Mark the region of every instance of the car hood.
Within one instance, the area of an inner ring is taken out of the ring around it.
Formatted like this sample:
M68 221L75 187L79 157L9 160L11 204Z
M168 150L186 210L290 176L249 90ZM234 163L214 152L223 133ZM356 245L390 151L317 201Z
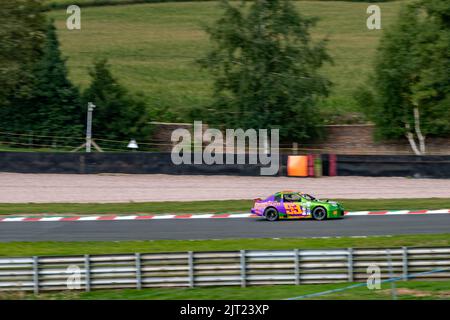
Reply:
M339 205L337 206L341 205L336 201L325 199L316 199L315 202L320 203L327 203L333 205Z

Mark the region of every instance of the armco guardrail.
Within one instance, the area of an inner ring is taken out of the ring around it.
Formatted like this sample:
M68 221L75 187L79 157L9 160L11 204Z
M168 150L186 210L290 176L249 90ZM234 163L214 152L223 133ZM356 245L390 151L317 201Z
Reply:
M40 291L76 289L86 290L116 288L181 287L222 286L232 285L237 286L247 286L271 284L305 284L367 281L368 276L367 267L377 265L380 269L382 280L393 276L406 278L409 274L424 272L437 268L450 268L450 247L435 247L429 248L411 247L403 248L378 249L358 248L323 250L287 250L265 251L259 250L220 252L145 253L106 255L60 256L22 257L0 258L0 290L15 291L29 290L36 293ZM428 280L450 279L450 272L441 272L415 277L415 279Z

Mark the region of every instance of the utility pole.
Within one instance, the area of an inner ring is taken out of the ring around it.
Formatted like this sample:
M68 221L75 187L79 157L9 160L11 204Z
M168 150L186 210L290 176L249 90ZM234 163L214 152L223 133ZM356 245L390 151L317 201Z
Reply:
M94 146L95 149L100 152L104 152L103 151L92 138L92 115L93 111L96 106L91 102L88 102L87 122L86 131L86 141L80 146L71 151L72 152L77 152L82 149L84 148L87 153L91 153L91 146Z
M95 106L92 102L88 102L87 124L86 135L86 152L91 152L92 136L92 114L95 107Z

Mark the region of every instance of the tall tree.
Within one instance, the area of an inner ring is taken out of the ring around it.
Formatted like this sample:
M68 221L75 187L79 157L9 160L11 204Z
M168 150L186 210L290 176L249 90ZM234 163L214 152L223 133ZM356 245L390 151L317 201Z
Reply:
M310 29L317 19L304 17L297 12L290 0L256 0L249 5L245 0L238 5L227 0L222 0L221 5L224 10L224 15L206 30L210 36L213 46L207 56L200 60L201 65L211 71L215 78L215 102L207 113L209 123L218 123L241 128L279 128L282 141L304 141L318 136L320 119L316 104L319 98L327 95L330 82L319 74L318 70L324 62L330 59L325 49L325 41L313 42L310 35Z
M377 135L382 138L395 138L406 137L415 153L423 155L426 151L425 142L426 136L447 136L450 132L450 22L450 7L447 0L421 0L407 5L401 10L397 22L386 31L381 40L376 59L374 75L368 88L362 89L358 96L361 105L377 126Z
M32 127L36 132L58 136L79 137L83 135L81 120L82 109L81 104L81 98L78 89L69 81L67 68L65 63L66 61L61 55L55 27L52 22L48 26L42 57L36 65L33 72L35 79L33 90L33 98L23 103L29 103L34 109L32 114L28 115L29 119L33 124Z
M34 64L42 57L42 47L45 40L46 21L43 11L41 1L37 0L10 0L6 1L0 1L0 128L8 131L28 130L24 118L31 112L21 105L22 100L32 97L33 85L33 72Z
M96 106L94 113L93 128L94 136L96 135L110 139L127 140L134 138L138 140L147 139L149 131L148 116L145 103L143 98L139 96L133 96L122 86L118 82L113 76L106 59L95 61L94 68L89 72L92 79L90 86L83 92L83 105L87 105L88 102L93 102Z

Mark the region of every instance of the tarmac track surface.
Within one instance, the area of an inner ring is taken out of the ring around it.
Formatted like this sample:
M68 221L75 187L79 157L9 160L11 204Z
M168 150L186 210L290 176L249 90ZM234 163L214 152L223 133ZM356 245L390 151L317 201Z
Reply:
M260 218L212 219L145 220L139 221L88 221L66 222L9 222L0 224L0 241L86 241L103 240L107 241L120 240L154 240L165 239L184 240L207 239L248 238L320 237L416 234L450 233L450 214L436 214L431 215L365 216L353 216L342 219L321 221L307 220L283 220L275 222L268 222Z

